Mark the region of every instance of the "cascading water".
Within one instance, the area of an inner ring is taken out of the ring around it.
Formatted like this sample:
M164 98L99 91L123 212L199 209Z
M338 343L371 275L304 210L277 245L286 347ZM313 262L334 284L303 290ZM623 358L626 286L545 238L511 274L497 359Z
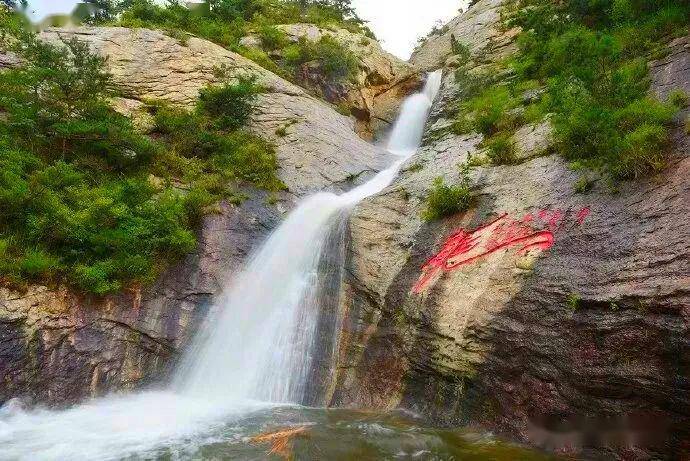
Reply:
M0 459L19 460L97 460L117 459L181 441L187 441L201 433L209 433L232 418L269 404L298 404L304 402L308 378L312 369L319 315L319 269L331 232L354 205L388 186L396 176L402 163L418 148L431 105L440 87L441 73L429 74L424 91L407 99L390 137L388 149L398 157L394 164L364 184L344 194L320 193L305 200L273 234L236 279L184 358L169 391L140 393L127 396L99 399L65 411L23 410L12 404L0 409Z
M365 198L382 190L394 179L402 162L418 148L431 104L440 85L440 73L430 74L424 92L406 99L389 141L389 150L400 157L394 164L363 185L345 194L320 193L308 199L295 210L254 257L229 291L220 313L210 321L184 360L176 381L179 392L215 399L257 400L279 403L303 403L306 380L311 368L318 315L318 267L330 229L350 208Z

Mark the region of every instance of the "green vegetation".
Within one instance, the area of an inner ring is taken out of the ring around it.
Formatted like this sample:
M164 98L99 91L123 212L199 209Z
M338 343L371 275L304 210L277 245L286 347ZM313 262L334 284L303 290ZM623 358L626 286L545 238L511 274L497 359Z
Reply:
M508 165L516 163L515 148L513 139L510 133L501 132L488 139L484 142L484 146L488 149L488 156L492 163L496 165Z
M293 79L298 79L305 64L316 64L328 81L333 82L342 82L352 77L356 71L358 62L356 56L332 37L325 35L315 42L311 42L301 37L297 43L290 44L283 48L281 52L282 59L278 61L279 66L287 71Z
M453 54L458 57L459 63L464 64L470 60L471 56L471 51L467 45L459 41L455 36L456 35L451 34L451 47Z
M574 188L575 192L579 194L584 194L591 190L594 185L594 183L592 179L585 175L582 175L576 182Z
M523 31L518 38L519 53L490 71L495 77L471 76L463 66L455 74L466 100L460 105L455 129L459 132L475 131L485 135L484 145L490 148L494 158L504 163L507 153L505 139L522 124L537 122L547 113L552 113L556 140L555 150L570 160L575 160L614 179L634 178L657 171L663 167L669 140L670 125L679 108L687 105L687 95L675 91L665 102L650 97L647 62L663 52L664 44L677 35L687 34L690 21L690 1L592 0L556 2L549 0L520 0L509 14L508 25L519 25ZM526 90L544 88L536 101L525 98ZM495 78L502 73L510 78Z
M570 310L575 311L579 310L581 306L581 297L579 294L575 293L571 293L567 296L566 303L567 305Z
M257 87L249 80L205 90L195 112L189 113L160 104L151 106L156 126L150 138L136 131L131 120L109 108L112 82L101 58L91 53L85 45L74 39L59 47L38 41L16 16L1 10L2 46L18 54L24 62L21 67L0 72L0 276L5 283L66 283L99 296L131 285L151 282L166 264L192 251L195 246L194 226L209 205L232 194L228 183L245 180L274 191L281 186L275 175L277 164L271 146L241 129L250 114Z
M466 163L460 166L460 183L455 186L450 186L446 185L441 177L437 178L434 182L433 188L428 195L426 202L426 208L421 216L425 221L429 222L444 218L466 210L470 208L473 201L470 185L469 170L470 166Z
M302 40L297 43L290 43L285 33L275 26L283 24L309 23L328 28L338 27L373 37L372 33L356 15L348 0L209 0L195 8L188 8L176 1L169 1L164 5L160 5L151 0L109 1L110 6L101 10L101 14L94 18L94 22L116 24L124 27L161 29L184 44L189 34L207 39L253 60L263 67L292 80L299 79L302 64L309 63L319 65L328 79L338 82L350 77L356 68L357 61L348 50L328 35L315 43ZM260 38L263 50L242 47L240 43L241 38L253 34Z
M424 163L420 162L415 162L409 166L403 171L413 173L420 171L424 168Z
M251 31L258 31L263 38L275 33L269 27L278 24L309 23L325 27L340 27L355 33L371 34L362 21L357 17L348 0L208 0L193 8L186 8L181 1L171 0L162 5L150 0L91 0L100 7L99 13L93 17L92 21L98 23L118 21L122 25L128 27L142 27L185 31L228 47L238 46L240 39Z

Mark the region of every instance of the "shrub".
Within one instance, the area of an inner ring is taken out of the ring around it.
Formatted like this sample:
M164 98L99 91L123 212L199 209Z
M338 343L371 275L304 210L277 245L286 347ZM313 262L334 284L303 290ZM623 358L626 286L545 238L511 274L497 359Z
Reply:
M284 31L281 30L272 25L264 24L258 28L258 35L261 40L262 47L263 49L272 51L278 49L284 48L288 43L288 38Z
M48 278L53 276L61 266L59 258L39 249L28 249L24 254L20 262L20 267L22 272L32 279L43 278Z
M684 91L679 89L675 89L669 94L667 102L676 108L681 109L688 106L690 102L690 96Z
M0 72L0 108L4 114L0 128L0 274L4 281L19 283L26 281L49 283L65 282L85 291L101 296L129 285L151 282L167 264L192 251L196 244L193 228L209 205L220 198L234 195L228 186L230 180L250 181L273 190L282 186L275 176L277 165L271 145L241 129L251 113L256 87L250 80L202 91L203 99L193 113L160 104L151 104L150 109L154 114L156 143L136 132L130 119L114 112L108 105L112 82L102 61L77 40L68 41L64 48L39 42L34 35L19 29L4 28L13 32L4 44L22 57L24 66ZM185 194L172 187L173 180L185 182L190 190Z
M200 91L198 105L201 112L214 118L216 126L222 130L235 130L246 125L253 111L257 94L260 92L260 88L252 78L240 78L236 84L231 85L227 84L219 87L209 87Z
M357 60L353 53L348 50L342 45L334 39L328 36L323 36L316 44L314 48L314 54L315 58L319 63L327 78L337 81L341 81L349 78L353 76L357 69Z
M328 35L324 35L317 42L311 42L302 36L297 44L292 44L283 49L283 58L286 66L292 70L293 74L297 73L300 66L307 63L317 63L327 79L334 82L341 82L354 76L358 68L358 61L354 54L332 37Z
M668 132L664 126L657 124L648 124L646 123L639 126L632 131L628 133L622 138L618 162L613 164L612 169L614 175L623 178L632 178L640 176L651 171L653 172L661 170L665 164L665 149L668 142Z
M575 192L579 194L583 194L591 190L594 184L592 180L585 175L582 175L575 184L574 187Z
M581 306L581 298L579 294L575 293L571 293L567 296L566 303L567 305L570 310L575 311L579 310Z
M642 2L638 1L554 2L547 0L523 0L510 25L519 25L523 30L518 39L519 53L512 61L512 66L521 79L538 79L548 83L548 92L536 108L527 110L526 118L532 119L543 113L552 112L558 151L568 159L578 160L615 178L637 177L658 170L663 164L664 152L668 144L670 123L678 109L687 103L681 92L674 92L665 104L648 96L650 83L647 62L650 56L663 47L664 41L681 31L685 33L690 22L690 4L684 1L671 4L664 1Z
M508 112L519 104L516 98L512 96L510 89L504 86L493 86L488 88L471 100L464 104L461 113L461 117L467 117L471 122L473 129L478 132L488 136L497 132L503 127L514 126L513 116Z
M148 108L154 115L155 131L163 136L164 141L173 148L176 154L189 160L180 162L179 158L174 157L166 159L159 173L164 174L170 170L183 176L186 181L201 185L202 180L206 189L217 195L222 195L225 188L223 184L233 179L248 181L270 190L279 190L285 187L276 177L278 165L273 147L262 139L244 130L237 128L246 122L253 110L253 103L256 92L256 85L250 80L241 80L238 84L206 89L200 93L205 96L200 100L195 111L191 112L162 103L151 103ZM231 101L237 101L234 107Z
M470 60L471 56L471 52L469 48L466 44L461 43L455 36L456 35L451 34L451 48L454 55L458 56L461 65L465 64Z
M484 141L484 145L488 150L488 156L494 165L508 165L516 163L515 149L513 137L510 133L500 133Z
M350 116L352 115L352 110L348 102L344 101L340 101L336 106L336 110L341 114L349 117Z
M262 67L286 79L292 79L292 75L288 73L275 62L267 53L260 49L254 48L245 48L244 47L237 49L237 52L246 58L253 61Z
M457 213L469 209L472 203L473 197L470 189L469 170L469 166L466 164L461 167L461 180L459 185L455 186L449 186L444 184L443 178L439 177L433 182L433 187L426 200L426 208L421 217L428 222L434 221Z

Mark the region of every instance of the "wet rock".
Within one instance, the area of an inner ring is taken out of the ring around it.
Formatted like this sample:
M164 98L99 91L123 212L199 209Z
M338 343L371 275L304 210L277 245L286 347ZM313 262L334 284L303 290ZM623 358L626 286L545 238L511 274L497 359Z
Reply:
M673 132L673 147L666 170L654 177L622 183L616 193L600 182L586 194L574 193L579 174L569 169L566 160L554 155L534 157L548 149L551 127L547 122L522 128L516 136L522 161L519 165L477 167L470 173L476 202L471 210L430 224L420 219L433 179L440 176L448 184L459 183L457 164L477 155L480 136L460 136L447 129L458 93L450 70L432 111L424 147L410 160L400 176L389 188L359 204L351 219L347 276L341 302L343 321L336 385L326 400L333 406L387 408L406 407L441 424L475 424L548 449L608 459L679 459L690 454L690 392L690 254L690 180L690 138L679 123ZM470 35L498 13L490 7L500 2L478 1L473 9L452 22L448 33L428 40L412 61L431 69L447 56L449 33ZM668 58L652 63L653 91L664 97L674 88L688 88L688 37L673 42ZM641 439L634 450L604 442L622 429ZM489 42L484 31L477 38L478 47ZM558 430L565 425L574 429L569 435Z

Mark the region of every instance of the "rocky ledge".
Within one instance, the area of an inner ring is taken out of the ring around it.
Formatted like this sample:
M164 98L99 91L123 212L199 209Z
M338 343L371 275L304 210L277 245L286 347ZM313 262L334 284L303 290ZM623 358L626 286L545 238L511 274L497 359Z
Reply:
M457 136L442 128L451 122L443 119L448 104L456 99L453 72L448 71L434 109L425 146L407 163L401 176L384 192L361 203L352 215L346 281L340 302L344 322L335 384L326 399L334 406L382 408L406 407L444 425L473 424L552 451L608 459L681 459L690 455L690 225L690 138L683 125L689 110L679 116L667 167L658 176L624 183L615 192L602 180L584 195L574 192L579 176L557 155L523 156L519 165L477 167L471 175L476 204L471 210L430 224L420 218L433 179L442 175L447 185L458 183L458 164L478 153L479 135ZM449 33L470 37L474 28L499 30L479 18L499 16L491 9L500 2L483 0L451 23L447 34L431 39L416 54L414 61L432 67L446 61ZM673 87L690 91L690 36L672 43L668 57L652 64L653 90L664 97ZM530 129L524 149L543 148L548 130ZM481 33L467 43L474 49L505 51L506 46L489 46ZM634 449L620 442L621 433L636 440Z
M277 26L291 42L297 42L302 39L311 42L317 42L324 37L330 37L340 44L357 58L357 69L352 78L341 82L333 82L326 78L318 68L305 64L297 77L299 84L314 91L326 100L346 108L356 119L356 130L364 139L373 139L379 137L395 120L400 104L404 97L420 87L422 80L419 70L413 65L402 60L383 50L379 42L369 37L338 28L329 29L310 24L290 24ZM251 47L261 47L261 38L254 36L248 36L243 39L242 43ZM274 51L276 59L282 58L279 51Z

